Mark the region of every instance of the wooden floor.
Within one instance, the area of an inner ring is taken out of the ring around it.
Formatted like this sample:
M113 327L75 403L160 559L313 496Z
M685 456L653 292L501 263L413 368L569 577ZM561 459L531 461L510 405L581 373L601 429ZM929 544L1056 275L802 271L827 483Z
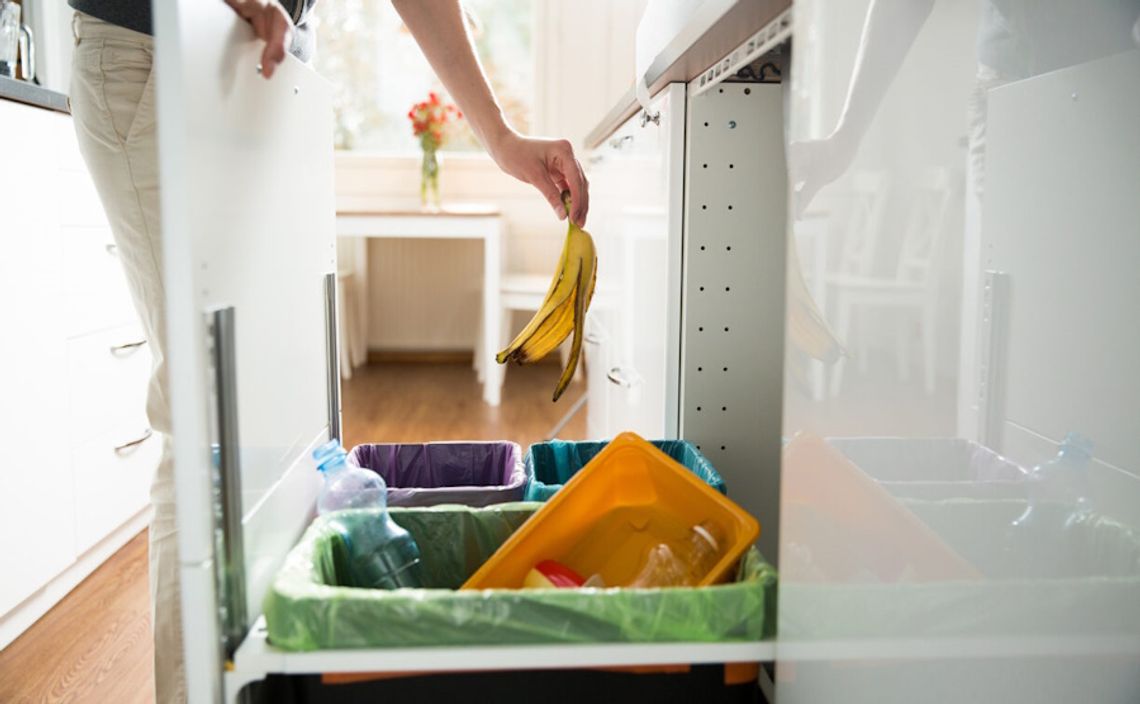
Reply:
M586 390L584 382L573 382L557 405L550 400L560 373L559 366L552 364L508 368L501 407L491 408L481 401L481 387L474 383L474 374L469 364L435 365L408 363L375 365L358 370L352 380L343 384L344 445L348 447L369 442L420 442L432 440L512 440L526 448L529 444L543 440L546 433ZM586 430L586 411L584 407L558 436L563 439L584 439Z
M150 701L153 681L147 578L147 540L145 530L91 575L22 636L0 652L0 704L66 702L127 704ZM415 442L432 440L511 439L525 446L540 440L584 390L584 384L574 383L557 405L549 401L560 371L555 364L509 369L500 408L490 408L481 402L481 391L469 364L435 365L410 363L375 365L362 369L342 387L346 447L366 442ZM559 436L565 439L581 439L585 432L585 408Z
M144 530L76 588L30 629L0 653L0 702L7 704L70 702L113 702L126 704L152 701L153 675L147 571L147 534Z

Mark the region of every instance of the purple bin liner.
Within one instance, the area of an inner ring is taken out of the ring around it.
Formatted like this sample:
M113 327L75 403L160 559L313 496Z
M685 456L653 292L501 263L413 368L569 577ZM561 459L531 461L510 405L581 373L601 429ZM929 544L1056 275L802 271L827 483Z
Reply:
M520 446L511 442L437 442L417 444L367 444L355 446L347 458L349 464L375 471L384 479L388 487L388 505L393 506L430 506L440 504L460 504L477 507L522 500L528 481Z

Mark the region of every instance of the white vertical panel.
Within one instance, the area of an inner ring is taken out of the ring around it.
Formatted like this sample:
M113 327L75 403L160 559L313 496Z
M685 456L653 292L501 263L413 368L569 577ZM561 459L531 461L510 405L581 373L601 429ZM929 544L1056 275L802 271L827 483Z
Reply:
M1099 458L1140 476L1140 378L1137 367L1140 333L1137 312L1140 290L1140 141L1137 137L1140 112L1140 51L1132 51L995 89L990 93L985 204L982 224L984 268L1008 271L1011 291L1006 365L998 374L1004 378L1007 421L1059 442L1069 430L1090 435Z
M290 56L268 82L257 71L262 44L225 4L186 0L155 5L160 164L176 481L183 574L189 579L182 601L188 624L185 640L191 701L208 701L220 692L217 626L205 576L214 560L211 466L213 379L205 316L214 308L234 307L237 395L244 524L254 527L245 543L249 603L256 607L275 563L308 520L310 511L296 497L308 492L310 509L319 478L301 462L296 473L286 473L314 442L326 436L328 423L324 275L335 272L334 206L331 92L327 83ZM285 487L282 507L273 502L279 485Z
M684 243L680 417L682 437L696 443L725 479L730 496L758 519L763 529L758 544L768 559L775 560L779 519L779 476L784 350L784 282L787 185L784 164L781 86L770 84L727 84L689 100Z

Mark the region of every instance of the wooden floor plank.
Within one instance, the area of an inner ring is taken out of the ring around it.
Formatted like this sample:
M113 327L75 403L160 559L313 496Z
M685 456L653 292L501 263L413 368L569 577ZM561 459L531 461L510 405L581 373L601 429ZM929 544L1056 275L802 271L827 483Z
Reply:
M18 639L0 652L0 702L15 704L111 702L128 704L150 702L153 682L147 566L147 538L145 530L107 561ZM549 401L560 371L555 364L509 369L500 408L486 407L470 364L375 364L361 369L342 387L346 447L367 442L420 442L434 440L514 440L524 447L540 440L584 390L584 384L574 383L557 405ZM585 435L585 408L559 437L578 440Z

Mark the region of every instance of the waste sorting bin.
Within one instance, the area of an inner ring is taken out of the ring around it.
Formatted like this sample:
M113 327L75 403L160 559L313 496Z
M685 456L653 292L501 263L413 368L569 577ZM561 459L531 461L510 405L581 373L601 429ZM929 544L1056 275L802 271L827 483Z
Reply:
M757 640L774 635L776 572L753 547L743 556L732 582L714 586L655 589L457 590L542 503L512 503L482 508L447 506L391 509L391 517L412 534L422 553L424 589L374 590L342 587L333 556L339 535L328 523L337 513L317 518L288 556L267 594L264 607L271 644L293 651L346 648L618 642L709 642Z
M1025 470L987 447L965 439L952 438L830 437L827 442L894 496L901 498L944 499L948 498L1007 499L1022 498L1026 495Z
M450 503L472 506L482 506L523 500L530 473L522 461L521 447L513 442L433 442L412 444L364 444L356 446L348 455L347 463L374 471L384 479L388 487L388 506L427 506Z
M546 501L607 445L608 441L589 441L581 442L557 440L532 444L526 454L524 464L530 480L525 493L525 501ZM725 483L712 465L691 442L680 440L655 440L649 442L722 494L726 493Z

